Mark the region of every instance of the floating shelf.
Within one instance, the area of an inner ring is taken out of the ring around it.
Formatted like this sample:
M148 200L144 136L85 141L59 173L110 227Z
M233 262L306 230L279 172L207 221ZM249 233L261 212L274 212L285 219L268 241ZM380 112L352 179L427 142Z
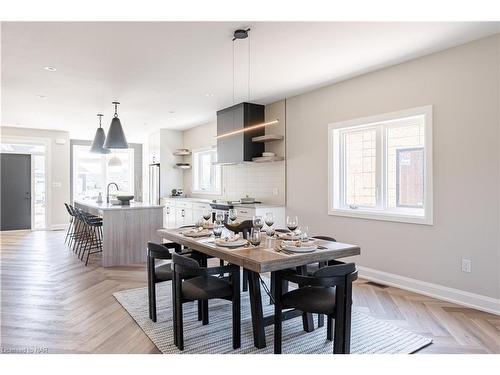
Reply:
M178 149L173 152L174 157L175 156L187 156L191 155L191 151L188 149Z
M175 164L173 167L173 168L178 169L191 169L191 165L189 164Z
M273 162L279 161L283 161L285 159L282 157L277 156L273 156L271 157L256 157L252 158L252 161L256 163Z
M266 135L255 137L252 138L252 142L270 142L274 141L283 140L285 136L281 135L268 134Z

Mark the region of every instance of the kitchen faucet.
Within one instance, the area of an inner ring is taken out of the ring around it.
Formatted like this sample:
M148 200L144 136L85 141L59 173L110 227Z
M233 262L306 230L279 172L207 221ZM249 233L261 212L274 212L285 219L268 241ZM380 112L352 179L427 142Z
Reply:
M116 186L116 190L119 191L119 187L118 186L115 182L112 182L108 184L106 190L106 198L108 205L110 201L109 198L109 189L110 185L114 185Z

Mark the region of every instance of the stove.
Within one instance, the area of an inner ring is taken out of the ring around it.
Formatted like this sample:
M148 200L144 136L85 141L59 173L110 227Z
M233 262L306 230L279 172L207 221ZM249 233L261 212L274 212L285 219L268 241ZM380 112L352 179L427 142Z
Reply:
M215 200L214 199L210 205L214 210L222 210L227 211L230 209L234 208L234 205L239 204L237 205L254 204L258 204L262 203L259 201L255 201L251 203L243 203L239 201L216 200Z

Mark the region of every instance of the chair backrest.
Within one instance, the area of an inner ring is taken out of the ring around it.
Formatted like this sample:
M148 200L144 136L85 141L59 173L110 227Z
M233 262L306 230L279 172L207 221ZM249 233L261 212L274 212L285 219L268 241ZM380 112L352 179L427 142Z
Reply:
M342 285L345 285L357 279L357 271L354 263L341 263L339 264L331 265L319 268L318 270L314 272L312 276L308 276L300 275L290 270L280 271L279 272L280 277L284 279L300 285L301 287L306 286L313 286L330 287Z
M189 273L196 273L196 271L201 269L201 268L197 261L193 259L176 253L172 253L173 270L181 274Z
M335 238L327 236L314 236L311 238L322 240L328 241L337 242Z
M148 256L151 258L158 259L172 259L172 255L168 248L160 244L152 242L148 242L147 245L148 252Z
M64 203L65 207L66 208L68 213L70 216L74 216L74 215L71 209L70 210L70 206L66 203Z

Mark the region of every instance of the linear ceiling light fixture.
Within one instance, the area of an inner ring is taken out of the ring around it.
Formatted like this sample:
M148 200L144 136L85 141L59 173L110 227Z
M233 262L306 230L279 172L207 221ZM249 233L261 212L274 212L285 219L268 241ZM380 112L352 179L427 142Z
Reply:
M219 135L215 137L217 139L225 137L230 136L260 128L270 126L279 123L279 119L277 119L272 121L251 126L243 128L233 131Z
M90 149L90 152L95 153L105 154L109 154L111 152L110 150L103 147L106 138L104 130L101 125L102 114L96 114L99 118L99 127L96 132L93 142Z

